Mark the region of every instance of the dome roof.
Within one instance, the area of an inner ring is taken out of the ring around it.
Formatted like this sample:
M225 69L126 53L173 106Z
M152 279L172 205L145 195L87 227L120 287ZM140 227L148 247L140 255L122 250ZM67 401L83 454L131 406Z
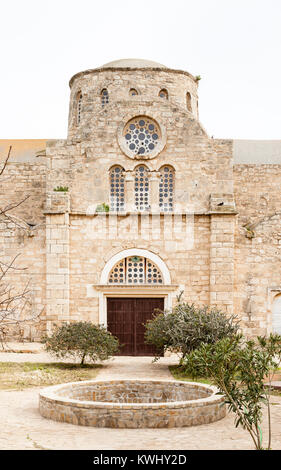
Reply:
M101 66L101 68L167 68L166 66L153 61L141 59L120 59L122 60L118 60L107 63Z
M75 79L82 76L86 74L103 72L103 71L116 69L117 70L124 69L124 71L128 71L130 69L134 70L135 69L151 69L164 71L183 74L188 76L196 82L196 78L189 73L185 71L180 70L172 69L162 64L150 60L131 58L127 59L122 59L110 62L107 63L99 67L94 69L90 69L80 72L76 73L70 80L69 84L71 89L73 83Z

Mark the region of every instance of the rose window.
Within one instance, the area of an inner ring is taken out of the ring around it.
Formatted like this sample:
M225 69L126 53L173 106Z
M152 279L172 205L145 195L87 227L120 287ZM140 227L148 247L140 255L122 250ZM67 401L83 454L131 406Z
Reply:
M129 151L136 155L148 155L157 149L161 140L161 133L160 128L156 122L152 119L144 116L145 117L138 117L133 119L128 122L124 129L123 135L125 140L125 145Z
M163 284L163 279L161 271L159 269L153 262L146 258L138 256L131 256L120 261L114 266L109 275L108 282L110 284Z

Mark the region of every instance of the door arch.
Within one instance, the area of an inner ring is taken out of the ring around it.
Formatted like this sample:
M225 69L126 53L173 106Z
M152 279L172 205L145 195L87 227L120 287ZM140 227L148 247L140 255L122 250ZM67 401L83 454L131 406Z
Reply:
M162 274L163 278L163 285L171 285L171 279L169 270L163 260L157 255L149 250L133 248L131 249L123 250L115 255L107 262L102 271L100 279L100 284L103 285L108 284L109 275L113 267L120 261L125 258L133 256L138 256L150 259L160 270Z

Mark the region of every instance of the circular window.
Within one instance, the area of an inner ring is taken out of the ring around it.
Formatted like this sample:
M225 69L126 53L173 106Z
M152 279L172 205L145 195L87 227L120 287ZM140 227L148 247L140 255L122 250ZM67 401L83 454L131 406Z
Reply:
M119 138L118 136L119 143L122 149L126 154L128 156L132 158L141 159L153 158L164 148L164 142L165 132L162 126L161 126L152 118L145 116L138 116L129 120L122 129L119 130Z

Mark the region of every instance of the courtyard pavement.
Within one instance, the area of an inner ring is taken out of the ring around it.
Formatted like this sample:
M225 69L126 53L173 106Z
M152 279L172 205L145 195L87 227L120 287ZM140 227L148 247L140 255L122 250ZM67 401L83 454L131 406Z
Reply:
M77 450L113 450L144 449L155 450L159 449L176 450L213 450L234 449L239 450L254 449L251 439L247 432L240 428L235 428L233 415L229 414L222 420L210 424L184 428L158 429L121 429L93 428L57 422L43 418L38 412L38 400L39 388L35 388L22 391L6 390L0 390L0 421L1 425L0 440L0 450L22 449ZM118 357L106 362L95 380L127 378L174 380L169 371L168 366L177 363L177 356L161 358L158 363L152 363L152 357ZM37 351L34 353L8 353L0 352L0 361L37 362L55 361L52 357L41 350L42 345L34 343L20 345L12 345L13 350L17 348ZM272 396L272 449L281 449L281 397ZM263 430L266 437L266 422Z

